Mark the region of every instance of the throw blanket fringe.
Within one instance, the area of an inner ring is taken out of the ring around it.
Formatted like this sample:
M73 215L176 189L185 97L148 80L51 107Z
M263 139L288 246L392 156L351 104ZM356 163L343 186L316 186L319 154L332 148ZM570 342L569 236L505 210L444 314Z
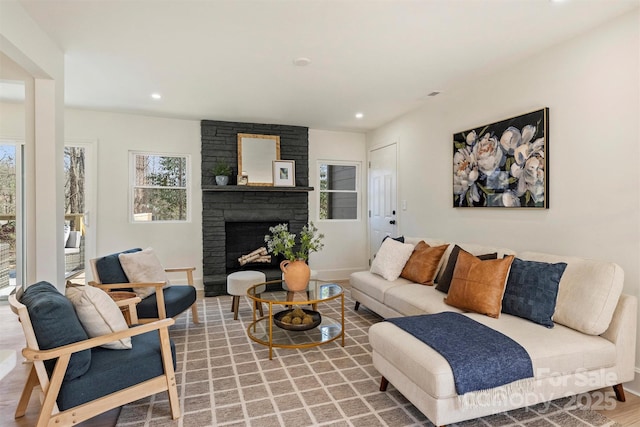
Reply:
M521 396L523 401L526 401L526 395L534 390L535 378L526 378L505 385L489 389L470 392L458 396L458 401L462 409L467 409L477 407L485 407L489 406L496 407L502 406L512 400L512 396Z

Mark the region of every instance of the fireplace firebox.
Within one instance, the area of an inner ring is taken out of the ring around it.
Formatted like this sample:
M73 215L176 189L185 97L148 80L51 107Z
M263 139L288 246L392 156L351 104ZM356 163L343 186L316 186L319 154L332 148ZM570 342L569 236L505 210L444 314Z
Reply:
M279 222L246 222L225 222L226 271L227 274L242 270L251 270L262 271L267 276L267 280L275 280L280 277L279 263L282 261L283 257L269 254L270 262L250 262L243 264L238 260L242 257L261 247L267 248L265 241L265 235L269 234L269 228L281 223Z

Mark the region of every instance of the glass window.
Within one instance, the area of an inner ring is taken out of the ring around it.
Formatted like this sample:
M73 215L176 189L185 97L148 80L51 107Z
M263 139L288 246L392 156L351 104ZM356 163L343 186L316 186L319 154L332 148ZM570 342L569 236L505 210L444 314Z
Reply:
M131 213L133 222L170 221L186 221L190 218L189 209L189 172L190 164L188 155L171 155L144 153L132 153L132 206Z
M85 177L86 151L85 147L73 145L65 145L64 152L65 196L65 243L65 274L68 278L81 272L84 271L85 237L84 219L85 211Z
M319 165L319 181L320 185L319 198L319 220L354 220L358 219L359 194L358 193L358 165L355 163L337 163L321 162Z
M7 142L0 141L0 300L6 300L10 292L14 289L16 282L17 262L16 240L17 225L16 210L18 192L17 167L17 155L22 146Z

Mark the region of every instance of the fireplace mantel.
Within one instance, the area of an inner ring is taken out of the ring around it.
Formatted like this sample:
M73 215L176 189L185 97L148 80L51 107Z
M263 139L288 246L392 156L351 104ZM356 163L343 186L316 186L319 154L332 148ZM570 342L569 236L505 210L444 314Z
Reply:
M202 191L205 192L309 192L314 190L314 187L305 187L301 186L295 187L267 186L234 185L228 185L220 186L217 185L213 186L202 186Z

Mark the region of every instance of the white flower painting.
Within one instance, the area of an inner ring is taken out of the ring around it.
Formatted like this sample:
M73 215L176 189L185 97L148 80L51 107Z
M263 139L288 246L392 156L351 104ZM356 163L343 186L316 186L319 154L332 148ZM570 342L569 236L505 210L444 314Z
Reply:
M548 107L540 110L453 135L453 207L501 207L548 208L548 181L547 177L548 151Z

